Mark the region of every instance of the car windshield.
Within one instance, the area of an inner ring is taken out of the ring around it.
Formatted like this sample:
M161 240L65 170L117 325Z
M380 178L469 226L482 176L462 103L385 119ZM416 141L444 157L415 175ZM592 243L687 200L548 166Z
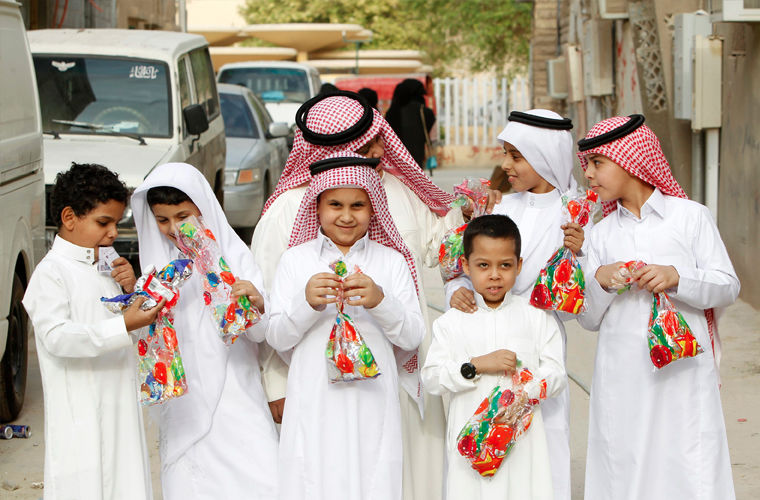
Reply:
M250 109L242 95L234 94L220 93L221 109L225 127L225 133L226 137L244 138L260 138L258 129L255 123Z
M310 98L308 75L306 71L292 68L262 68L232 68L224 70L221 74L219 79L221 83L230 83L245 86L265 102L281 102L302 103Z
M44 130L50 132L88 134L128 133L148 137L170 137L172 132L168 78L168 65L159 61L135 59L75 56L53 56L41 55L33 57L36 74Z

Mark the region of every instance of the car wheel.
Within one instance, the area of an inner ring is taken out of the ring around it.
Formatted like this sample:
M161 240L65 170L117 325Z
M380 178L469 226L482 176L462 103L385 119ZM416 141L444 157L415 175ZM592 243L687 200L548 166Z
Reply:
M8 321L8 332L5 351L0 364L0 422L6 422L14 420L20 412L24 402L28 360L27 358L29 333L28 328L28 317L21 301L24 295L24 288L21 280L18 275L14 273L12 287L11 300Z

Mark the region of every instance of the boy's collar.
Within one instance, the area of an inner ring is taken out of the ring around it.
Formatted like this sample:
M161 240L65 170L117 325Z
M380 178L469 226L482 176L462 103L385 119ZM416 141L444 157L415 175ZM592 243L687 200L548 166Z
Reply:
M93 248L88 248L79 246L66 240L60 236L56 234L51 250L68 258L91 265L95 264L95 252Z
M652 193L645 203L642 206L640 210L640 217L637 217L622 205L618 199L617 204L617 209L620 215L632 218L635 220L644 220L649 213L654 213L663 218L665 217L666 208L665 205L665 197L659 189L660 188L655 187Z
M320 254L326 249L330 248L342 253L330 238L325 235L320 227L317 233L317 238L320 251ZM364 236L354 243L346 255L364 250L367 247L369 239L369 230Z
M508 305L512 300L513 296L510 289L506 294L500 305L495 308L493 308L487 305L484 300L481 294L480 295L477 291L473 291L476 304L479 308L488 311L498 311L502 309Z
M522 192L521 194L525 203L534 208L543 208L555 204L560 198L560 193L558 189L554 188L553 190L546 193L538 193L538 194L527 191Z

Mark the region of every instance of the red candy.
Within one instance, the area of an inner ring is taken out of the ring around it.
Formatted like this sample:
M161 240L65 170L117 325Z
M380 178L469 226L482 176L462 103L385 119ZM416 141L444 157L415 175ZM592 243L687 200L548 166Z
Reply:
M353 362L343 353L339 353L336 360L336 364L338 369L343 373L351 373L354 371Z
M650 356L655 367L660 368L668 364L672 361L672 354L668 348L662 345L655 345L650 351Z
M474 457L477 449L477 445L475 439L470 435L465 435L458 443L458 450L461 455L470 458Z
M161 362L156 362L153 369L153 373L154 377L159 383L163 384L167 384L167 370L165 364Z
M147 352L148 347L146 342L144 341L146 340L140 339L138 343L138 352L140 356L144 356Z

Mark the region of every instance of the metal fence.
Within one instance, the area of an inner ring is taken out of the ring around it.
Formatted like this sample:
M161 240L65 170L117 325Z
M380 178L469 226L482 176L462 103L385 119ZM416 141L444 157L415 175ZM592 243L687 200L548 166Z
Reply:
M440 143L446 145L494 146L496 137L507 123L507 116L511 110L527 110L530 106L530 95L527 77L516 77L508 84L508 78L434 78L434 89L437 106L437 120Z

